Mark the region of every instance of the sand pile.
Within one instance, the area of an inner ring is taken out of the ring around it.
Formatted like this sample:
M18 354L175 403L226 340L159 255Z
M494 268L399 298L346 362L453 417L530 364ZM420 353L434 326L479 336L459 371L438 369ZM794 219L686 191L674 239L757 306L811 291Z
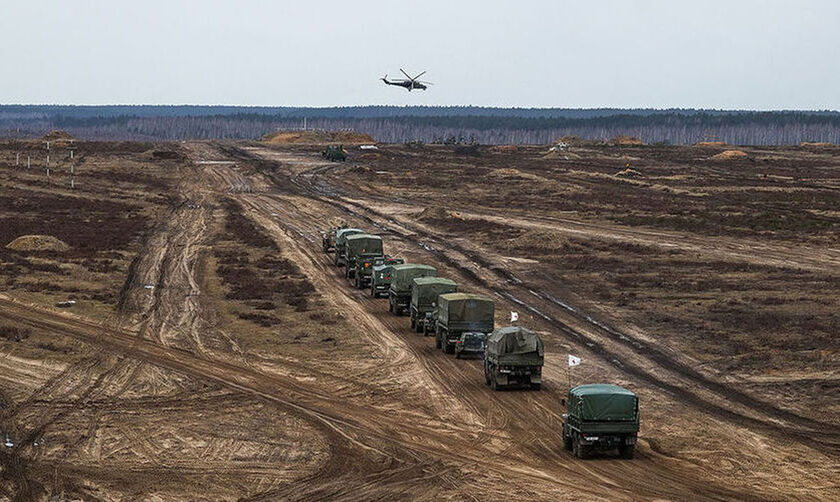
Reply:
M330 143L353 144L371 144L375 142L373 138L367 134L348 131L279 131L279 132L268 134L262 138L266 143L283 145L294 144L315 144Z
M642 145L644 144L641 140L637 138L624 135L618 135L611 140L612 143L618 145Z
M435 206L433 207L427 207L416 216L416 219L423 221L436 221L454 219L464 219L457 212L451 211L439 206Z
M615 176L622 177L630 178L634 178L643 177L642 173L629 167L615 174Z
M67 251L70 247L66 243L50 235L24 235L15 239L6 246L6 248L18 251L53 251L60 252Z
M802 142L801 141L800 146L805 147L828 147L835 146L834 144L827 142Z
M517 179L540 180L544 179L538 176L528 173L523 172L519 170L512 168L500 168L498 169L494 169L489 175L490 177L506 179Z
M722 141L703 141L695 143L695 146L710 147L715 147L726 146L726 143Z
M65 131L61 130L52 130L42 136L42 139L46 141L71 140L75 139L69 134Z
M568 244L569 240L567 236L556 231L540 230L529 230L514 239L511 239L508 243L508 248L521 250L526 249L530 250L551 251L555 251L562 248Z
M712 159L719 160L741 159L749 157L747 153L739 150L726 150L711 157Z

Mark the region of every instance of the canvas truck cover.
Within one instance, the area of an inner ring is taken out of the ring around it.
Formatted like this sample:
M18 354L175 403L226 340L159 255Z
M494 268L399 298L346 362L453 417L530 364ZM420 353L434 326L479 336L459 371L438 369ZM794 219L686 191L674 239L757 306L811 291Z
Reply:
M394 291L402 294L406 294L410 292L412 284L412 280L419 277L435 277L437 272L435 268L431 266L418 264L400 264L393 267L391 275L391 287Z
M481 295L461 293L447 293L439 296L438 315L439 321L449 326L459 325L460 328L465 328L472 331L492 331L494 320L494 301Z
M347 256L374 255L381 255L383 250L382 238L379 236L361 233L347 236L345 240L345 247Z
M365 233L361 229L355 228L344 228L336 230L336 234L335 239L336 244L343 245L347 237L351 235Z
M544 361L544 346L540 336L536 333L523 327L511 326L496 329L487 339L486 346L488 355L498 360L498 365L542 365Z
M568 403L569 413L585 421L635 421L637 417L638 402L637 397L633 392L618 386L606 384L588 384L575 387L570 390Z
M418 309L431 307L436 303L438 295L449 293L457 292L457 284L453 281L449 279L437 277L421 277L412 279L411 298L411 305Z

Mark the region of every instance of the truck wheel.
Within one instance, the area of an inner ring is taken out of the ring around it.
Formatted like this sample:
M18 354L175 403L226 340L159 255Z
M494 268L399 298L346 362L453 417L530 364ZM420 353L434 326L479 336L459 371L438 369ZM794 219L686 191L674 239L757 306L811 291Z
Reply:
M541 384L539 383L534 383L530 385L531 390L535 390L537 391L541 390Z
M619 447L619 453L622 459L634 459L635 445L624 445Z
M447 341L444 346L444 353L448 354L452 354L454 351L454 347Z
M461 359L461 353L456 350L455 351L455 358L457 359Z
M356 289L362 289L361 279L360 278L359 274L356 274L355 281L355 285Z
M372 298L376 298L377 295L376 294L375 288L372 284L370 290L370 295Z
M572 438L566 434L564 431L563 438L563 445L564 449L568 451L572 451L572 446L573 448L572 442Z
M498 391L500 389L499 388L495 373L490 374L490 385L492 390L494 391Z
M416 332L417 330L416 322L414 318L412 317L410 320L410 328L414 331Z
M435 344L437 349L441 349L442 348L442 344L440 339L436 337Z
M486 363L485 362L484 367L485 385L487 385L489 386L491 382Z

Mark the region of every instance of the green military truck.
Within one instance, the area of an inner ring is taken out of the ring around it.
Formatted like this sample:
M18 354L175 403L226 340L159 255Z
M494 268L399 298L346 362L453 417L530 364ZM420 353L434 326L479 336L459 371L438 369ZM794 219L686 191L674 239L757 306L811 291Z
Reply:
M588 384L571 388L568 394L567 413L563 414L563 441L565 449L573 451L576 457L583 459L590 457L593 451L604 451L617 449L622 458L633 459L640 421L638 397L632 392L619 386L606 384Z
M391 283L388 291L389 301L389 311L394 314L401 315L408 309L411 296L412 279L423 277L436 276L437 271L434 267L426 265L405 263L407 264L394 265L391 271Z
M437 277L420 277L412 280L410 303L410 324L412 329L416 332L425 332L424 327L426 318L426 314L432 312L437 304L438 295L457 292L457 284L453 281L449 279Z
M322 246L324 253L328 253L335 249L335 242L336 232L345 227L331 227L327 230L322 232Z
M370 282L371 286L370 292L372 297L376 298L382 296L388 296L388 291L390 287L392 276L392 269L394 265L404 264L404 259L400 258L394 258L387 255L373 260L373 269Z
M363 230L356 228L343 228L336 231L334 247L335 248L334 263L337 266L342 266L345 264L344 259L344 249L346 238L352 235L365 233Z
M331 145L326 147L326 149L322 151L322 156L330 161L337 162L339 161L344 162L347 158L347 154L342 145Z
M494 327L494 302L489 298L475 294L457 293L447 293L439 296L434 316L436 344L436 348L443 348L445 353L454 353L455 346L462 333L470 331L487 333L492 331Z
M524 386L537 390L541 389L541 373L544 362L544 346L540 336L531 330L517 326L498 328L487 337L484 358L485 383L495 390L506 387L517 386Z
M370 234L354 234L345 239L344 253L345 269L345 276L357 289L361 289L369 284L372 271L373 258L384 256L382 237Z

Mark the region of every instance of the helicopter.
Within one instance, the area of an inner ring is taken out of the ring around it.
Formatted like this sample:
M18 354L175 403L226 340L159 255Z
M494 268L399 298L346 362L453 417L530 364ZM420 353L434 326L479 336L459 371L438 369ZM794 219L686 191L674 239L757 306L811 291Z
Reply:
M432 83L418 80L417 79L427 72L425 70L413 78L401 68L400 70L408 79L396 79L388 80L387 74L381 79L385 84L403 87L410 92L413 89L426 90L428 85L432 85Z

